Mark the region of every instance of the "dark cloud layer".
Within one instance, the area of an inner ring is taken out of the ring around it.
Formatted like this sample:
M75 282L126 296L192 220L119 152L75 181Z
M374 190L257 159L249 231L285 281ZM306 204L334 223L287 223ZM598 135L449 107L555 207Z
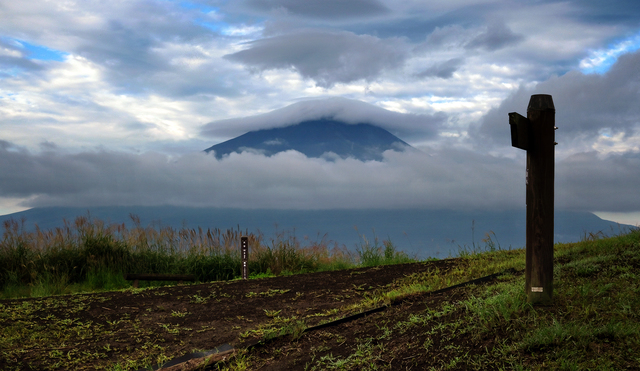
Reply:
M636 28L640 23L640 2L633 0L612 0L605 2L598 0L571 0L570 3L576 4L576 8L581 10L570 13L570 16L581 21L593 23L619 25L623 23Z
M39 70L43 69L41 65L30 60L26 58L9 56L0 56L0 76L4 75L7 77L11 76L17 70L30 71Z
M298 32L254 41L248 44L250 48L224 57L230 60L239 62L259 71L275 69L291 69L296 71L306 78L310 78L316 81L319 86L330 87L337 83L346 83L359 80L375 80L383 71L401 67L408 55L408 51L402 39L381 39L367 35L358 35L348 32L338 32L319 30L305 30Z
M430 154L386 151L384 162L364 162L352 159L329 161L321 159L310 159L297 152L291 151L268 157L253 153L233 154L219 162L212 156L198 153L171 160L164 155L149 153L138 155L120 152L100 151L69 154L51 151L36 154L13 148L5 143L0 148L0 193L8 197L33 197L28 206L64 205L69 206L106 205L159 205L163 204L252 208L283 208L306 209L341 208L392 208L415 207L450 208L508 208L518 203L517 183L521 180L511 160L480 156L470 152L450 150Z
M463 58L453 58L443 62L435 65L417 74L416 76L421 78L426 77L436 77L446 79L453 77L453 73L457 71L463 63Z
M640 153L630 153L606 156L602 156L593 151L573 155L558 163L556 167L556 203L558 208L565 208L586 209L590 211L599 210L625 212L632 212L640 209L640 196L639 192L640 180Z
M490 51L494 51L509 45L515 44L524 39L524 36L516 34L503 23L494 23L489 25L485 31L478 35L466 44L464 48L471 49L484 49Z
M312 0L245 0L243 5L252 9L265 12L284 11L289 15L295 15L312 18L335 19L339 19L377 15L389 13L389 9L377 0L352 0L348 1L340 0L324 0L320 1Z
M136 154L108 151L97 151L69 154L55 150L33 153L17 148L6 142L0 142L0 194L6 197L31 198L25 206L166 205L299 209L368 208L503 209L524 208L524 158L513 160L465 150L443 149L426 153L417 151L403 152L387 151L382 162L364 162L352 159L328 161L321 159L310 159L295 151L285 152L269 157L253 153L233 154L222 160L200 153L171 158L157 153ZM594 153L581 153L558 163L556 175L556 206L560 209L614 211L632 211L640 208L640 198L635 197L640 179L640 154L602 157Z

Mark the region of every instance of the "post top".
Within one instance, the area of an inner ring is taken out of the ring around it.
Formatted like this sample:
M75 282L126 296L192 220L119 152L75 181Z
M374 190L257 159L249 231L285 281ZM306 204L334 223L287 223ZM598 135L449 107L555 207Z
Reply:
M545 94L537 94L531 96L529 104L526 112L532 111L549 110L555 110L554 104L551 95Z

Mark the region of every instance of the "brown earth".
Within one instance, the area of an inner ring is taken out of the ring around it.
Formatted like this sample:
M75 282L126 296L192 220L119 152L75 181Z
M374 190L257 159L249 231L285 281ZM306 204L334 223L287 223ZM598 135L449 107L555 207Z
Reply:
M34 347L24 350L19 359L0 355L0 368L41 369L52 367L52 349L67 355L97 354L92 361L71 367L62 363L59 369L91 369L126 363L127 359L156 359L158 353L170 359L196 351L209 350L227 343L238 349L249 349L242 354L250 360L251 369L271 370L302 369L314 359L327 356L347 358L360 348L379 349L379 354L370 358L391 369L419 369L442 362L424 350L428 345L436 348L447 339L426 335L423 327L408 328L399 335L392 337L384 335L386 323L392 327L394 323L448 302L452 303L468 294L470 289L461 288L437 295L424 294L410 297L400 304L358 320L314 331L279 337L267 342L263 341L264 332L250 330L274 328L274 324L294 326L299 321L309 327L367 309L355 305L374 293L391 290L398 279L437 270L444 272L462 263L457 258L435 261L257 279L174 286L149 289L134 289L118 292L64 296L38 299L4 300L0 302L5 308L18 307L24 302L41 302L43 308L32 316L37 325L44 329L62 321L84 324L86 331L69 326L77 334L65 334L65 340L49 347ZM478 353L494 342L494 338L474 339ZM446 351L448 357L457 356L456 350ZM460 316L460 311L452 311L450 316ZM462 342L472 341L463 335ZM446 323L455 323L454 317ZM76 308L75 301L83 304Z

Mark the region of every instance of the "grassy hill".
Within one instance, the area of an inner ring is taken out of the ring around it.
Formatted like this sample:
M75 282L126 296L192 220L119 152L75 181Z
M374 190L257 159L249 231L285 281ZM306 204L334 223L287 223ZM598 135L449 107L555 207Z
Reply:
M441 275L412 275L396 282L391 291L380 293L377 300L391 302L398 296L405 297L403 305L391 308L382 314L368 317L353 329L332 330L323 334L278 341L266 345L266 350L246 354L251 369L360 370L402 369L469 370L607 370L640 370L640 251L640 231L609 238L593 234L580 243L555 244L554 285L554 305L533 307L527 303L524 288L524 250L469 253L458 261L457 267ZM515 268L519 274L508 274L489 284L460 288L447 293L433 296L424 293L443 287L504 269ZM296 360L305 360L304 367L295 367Z

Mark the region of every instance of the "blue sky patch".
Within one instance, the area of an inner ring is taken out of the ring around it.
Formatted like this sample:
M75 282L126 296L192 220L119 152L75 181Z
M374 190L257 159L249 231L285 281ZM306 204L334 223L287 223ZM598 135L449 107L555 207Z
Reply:
M48 61L63 61L68 54L64 52L49 48L44 46L36 45L20 41L28 52L26 53L28 59L34 59Z
M224 28L228 27L228 24L224 23L216 23L208 22L197 20L193 22L198 25L206 28L216 32L220 32Z
M589 74L593 73L602 74L606 73L622 54L633 52L640 49L640 32L632 36L612 44L607 48L590 52L590 56L580 61L580 70L584 73Z
M219 13L219 9L214 7L207 6L186 1L181 1L183 2L179 2L179 6L184 9L191 10L198 10L206 16L212 13ZM223 29L229 26L227 23L223 22L212 21L212 17L206 17L210 19L203 20L199 18L194 20L193 22L198 25L206 28L215 32L219 32Z
M65 58L69 53L64 52L46 47L41 45L32 44L28 42L22 40L6 37L1 38L6 42L22 52L25 58L33 60L54 61L64 61Z
M180 7L191 10L196 9L204 13L217 12L219 11L219 9L214 7L207 6L205 5L192 3L192 2L183 1L179 3Z

